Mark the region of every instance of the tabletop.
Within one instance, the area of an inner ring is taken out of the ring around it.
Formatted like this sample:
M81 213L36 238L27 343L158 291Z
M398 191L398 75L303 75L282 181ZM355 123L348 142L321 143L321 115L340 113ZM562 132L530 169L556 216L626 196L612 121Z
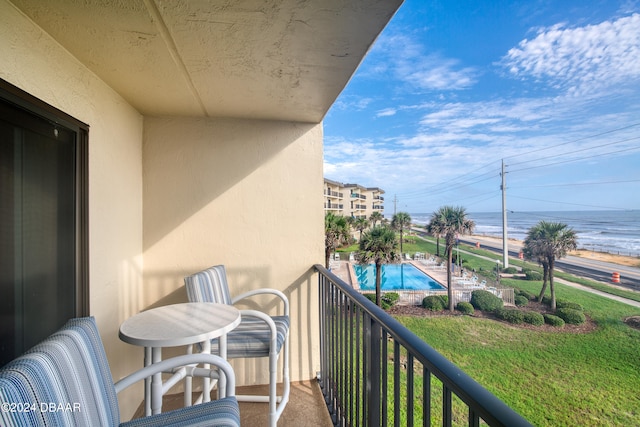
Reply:
M119 336L122 341L139 346L152 347L169 347L193 344L210 340L233 330L240 322L240 312L232 306L224 304L212 303L181 303L154 308L134 315L121 324Z

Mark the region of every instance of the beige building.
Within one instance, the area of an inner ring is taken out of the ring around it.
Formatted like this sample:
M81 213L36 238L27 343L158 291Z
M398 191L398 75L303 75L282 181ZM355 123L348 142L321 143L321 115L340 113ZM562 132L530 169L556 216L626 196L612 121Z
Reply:
M95 315L115 381L142 366L142 349L122 342L117 336L120 323L148 307L186 301L183 277L215 264L226 264L233 295L265 286L283 290L291 302L291 374L294 381L313 378L319 368L318 280L313 265L323 262L323 215L318 208L323 178L323 118L400 4L400 0L305 1L228 1L202 0L166 2L158 0L105 1L43 0L0 0L0 97L11 108L61 117L71 130L70 143L76 145L71 195L70 226L63 230L75 244L72 287L79 289L65 298L77 315ZM342 200L357 216L382 208L381 192L353 186ZM266 362L234 360L238 385L267 383ZM142 399L141 385L119 395L123 420L129 418ZM3 312L3 342L7 342L16 314ZM28 300L24 307L41 316L57 302L36 307ZM64 133L56 119L46 120L56 138ZM50 244L42 251L53 260L62 245ZM38 201L47 202L55 189L40 188ZM38 276L39 266L25 265L24 274ZM21 252L15 248L6 252L19 259ZM271 301L266 299L259 308L269 311ZM1 215L13 215L17 210L3 209ZM52 243L53 232L39 240Z
M324 178L324 211L346 216L351 216L357 218L369 218L373 212L378 212L384 216L384 190L376 187L367 187L357 184L345 184Z

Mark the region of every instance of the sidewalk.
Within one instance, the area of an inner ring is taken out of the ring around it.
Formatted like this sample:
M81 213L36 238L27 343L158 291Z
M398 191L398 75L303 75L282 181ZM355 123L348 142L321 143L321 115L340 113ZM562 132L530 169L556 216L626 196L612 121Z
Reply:
M588 292L623 303L629 305L640 308L640 302L632 300L604 292L594 289L572 282L562 279L554 277L554 281L568 286ZM482 259L489 260L495 262L495 259L478 255L464 250L460 250L459 252L472 256L478 257ZM431 241L419 235L418 237L428 241ZM599 282L606 285L610 285L609 283ZM581 259L584 263L587 260Z

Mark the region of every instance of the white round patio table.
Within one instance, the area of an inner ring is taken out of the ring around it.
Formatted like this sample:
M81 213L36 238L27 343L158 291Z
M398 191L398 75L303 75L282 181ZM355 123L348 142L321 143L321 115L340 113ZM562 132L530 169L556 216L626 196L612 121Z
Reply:
M196 344L202 343L203 353L211 353L211 339L220 337L220 356L226 359L226 334L235 328L240 322L241 318L239 310L230 305L214 303L192 302L162 306L138 313L123 322L120 327L119 336L122 341L135 345L145 347L144 366L162 361L162 348ZM160 413L162 404L162 373L153 376L152 382L145 380L145 415ZM203 390L209 390L209 378L204 377ZM205 393L203 401L209 401L209 393Z

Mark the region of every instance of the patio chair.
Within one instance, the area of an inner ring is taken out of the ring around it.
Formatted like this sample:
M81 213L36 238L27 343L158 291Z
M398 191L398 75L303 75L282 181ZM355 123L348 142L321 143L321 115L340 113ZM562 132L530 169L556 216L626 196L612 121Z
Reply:
M270 316L262 312L254 310L241 310L242 319L240 325L234 330L227 334L227 358L250 358L269 357L269 396L242 395L236 396L239 401L258 402L269 402L269 425L275 427L289 399L290 388L289 369L289 342L288 338L290 321L288 299L282 292L274 289L257 289L231 298L224 265L217 265L184 278L189 302L213 302L227 304L234 304L241 300L260 294L271 294L279 297L283 306L283 316ZM283 355L282 375L283 379L283 391L281 396L276 396L277 374L279 354ZM218 339L213 339L212 344L212 352L218 351Z
M104 349L93 317L71 319L58 331L19 357L0 369L0 426L122 426L131 427L140 426L195 425L240 426L239 409L235 395L235 379L231 365L220 357L208 354L197 354L174 357L146 367L122 379L114 385ZM175 369L186 369L190 364L207 363L215 365L224 372L227 379L227 398L121 423L117 397L117 393L137 382L156 373Z

